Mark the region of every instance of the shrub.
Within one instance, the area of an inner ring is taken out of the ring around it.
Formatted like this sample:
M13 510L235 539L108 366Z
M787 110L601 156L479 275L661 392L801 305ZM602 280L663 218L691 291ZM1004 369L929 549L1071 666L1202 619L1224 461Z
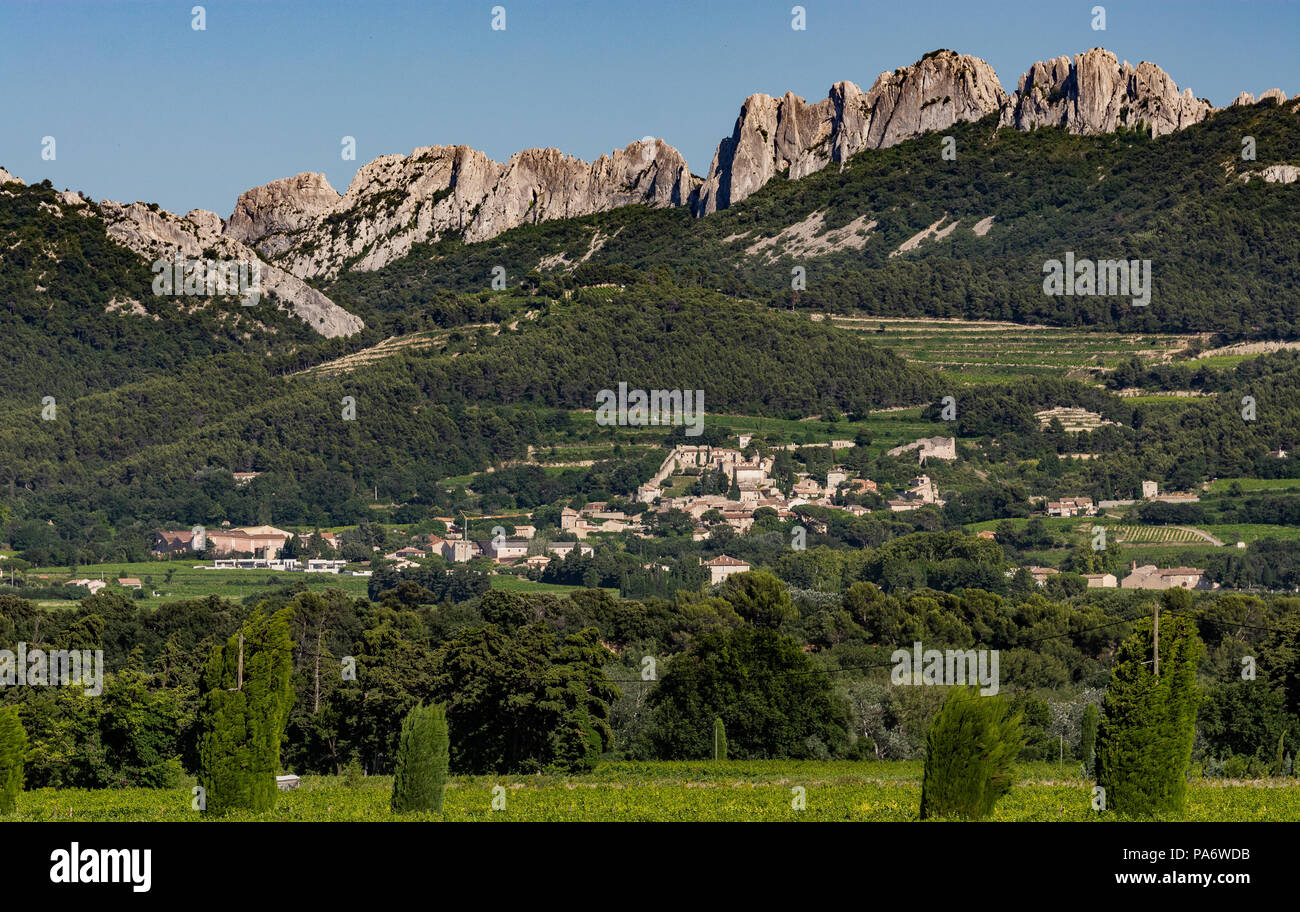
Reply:
M393 812L430 811L442 813L445 786L449 768L449 737L445 708L441 705L416 705L403 720L396 760L396 766L390 805Z
M976 688L957 688L950 692L930 728L922 782L921 818L952 817L963 819L982 819L991 815L995 804L1012 786L1012 766L1023 745L1019 715L1011 715L1007 703L1000 696L981 697Z

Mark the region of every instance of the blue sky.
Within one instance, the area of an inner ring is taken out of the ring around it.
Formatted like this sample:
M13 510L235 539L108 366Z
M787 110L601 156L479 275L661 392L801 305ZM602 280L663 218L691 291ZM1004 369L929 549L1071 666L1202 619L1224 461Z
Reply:
M744 97L757 91L821 99L833 82L846 78L866 88L880 75L943 46L989 60L1008 91L1033 61L1103 45L1131 63L1153 60L1198 96L1226 106L1241 90L1300 92L1300 2L1105 2L1107 31L1091 29L1093 0L852 2L845 0L805 0L807 30L791 29L791 0L703 0L692 2L553 0L295 2L291 0L207 0L205 32L191 29L191 0L0 0L0 81L7 104L0 118L0 164L28 182L46 178L99 199L147 200L179 212L202 207L228 216L240 191L303 171L321 171L342 192L359 163L433 144L468 144L500 161L528 146L552 146L588 160L645 135L658 135L682 150L695 174L705 174L718 140L729 133ZM341 160L341 138L356 137L357 161ZM506 7L506 31L490 29L493 5ZM41 160L44 136L56 137L57 160Z

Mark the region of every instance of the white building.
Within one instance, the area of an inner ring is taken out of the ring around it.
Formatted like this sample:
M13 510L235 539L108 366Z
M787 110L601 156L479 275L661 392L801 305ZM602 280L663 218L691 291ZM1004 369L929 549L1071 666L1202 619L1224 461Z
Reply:
M710 584L717 584L733 574L747 572L751 569L748 563L723 554L711 560L702 562L710 571Z

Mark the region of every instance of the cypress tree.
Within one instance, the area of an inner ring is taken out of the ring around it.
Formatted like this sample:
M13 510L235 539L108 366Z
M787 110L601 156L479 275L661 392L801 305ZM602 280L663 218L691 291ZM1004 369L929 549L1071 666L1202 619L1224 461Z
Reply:
M1150 618L1139 623L1133 635L1120 646L1102 707L1097 746L1097 783L1105 789L1106 808L1124 816L1178 815L1183 811L1186 791L1186 773L1194 740L1196 712L1200 697L1196 684L1196 670L1203 648L1193 620L1183 615L1165 615L1161 617L1159 643L1160 673L1157 679L1152 661L1153 625ZM1184 590L1171 590L1164 599L1168 605L1184 605L1188 600Z
M1083 716L1080 750L1081 759L1086 770L1090 775L1094 770L1096 747L1096 742L1100 715L1098 707L1095 703L1089 703L1085 709Z
M948 817L963 819L981 819L990 816L997 801L1011 789L1013 764L1023 746L1020 715L1011 715L1006 700L997 696L981 696L976 688L954 688L937 714L928 734L920 813L921 819Z
M726 761L727 757L727 741L725 728L722 718L715 718L714 729L714 760Z
M441 813L443 807L445 786L449 769L449 736L445 708L436 704L431 706L418 705L409 711L402 724L396 759L396 767L390 806L394 813L413 811L430 811Z
M217 815L236 809L263 811L273 808L278 787L275 778L280 768L280 746L292 702L292 642L289 636L290 608L268 615L259 607L227 643L215 648L203 674L200 719L198 780L206 793L206 813Z
M2 707L0 711L0 816L12 813L16 805L17 798L23 789L24 763L28 741L26 733L20 721L16 707Z

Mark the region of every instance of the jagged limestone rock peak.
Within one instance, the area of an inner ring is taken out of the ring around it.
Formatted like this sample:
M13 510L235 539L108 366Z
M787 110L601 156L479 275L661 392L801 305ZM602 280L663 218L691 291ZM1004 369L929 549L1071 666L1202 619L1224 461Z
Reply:
M25 186L24 182L11 174L3 168L0 168L0 185L7 183L17 183Z
M266 185L248 190L240 196L224 230L227 235L243 243L254 243L273 234L297 232L314 224L317 218L334 207L341 197L330 185L324 175L319 173L302 173L295 176L274 181Z
M697 215L708 214L743 200L779 173L797 180L836 162L842 162L863 149L887 147L930 131L944 129L958 122L975 120L1000 109L1007 97L990 65L978 58L942 49L928 54L913 65L881 74L866 94L852 82L835 83L827 98L813 105L789 92L779 100L760 94L749 97L742 107L731 136L720 143L704 184L700 187L693 208Z
M453 233L468 242L486 240L521 224L587 215L627 205L678 206L687 204L699 180L691 176L684 157L669 144L648 138L587 163L553 149L531 149L517 153L504 163L495 162L479 151L466 146L419 147L408 156L387 154L360 167L345 194L339 196L319 174L302 174L243 193L225 227L226 235L255 246L262 254L296 275L333 277L343 270L376 270L408 253L415 243L432 242Z
M1121 64L1114 54L1099 47L1069 58L1064 56L1035 63L1020 79L1017 91L1005 102L999 124L1027 130L1040 126L1063 126L1073 133L1084 134L1104 133L1145 123L1155 138L1203 121L1214 109L1207 100L1195 98L1189 88L1181 94L1173 80L1157 65L1144 61L1134 68L1126 61Z
M1258 102L1262 102L1269 99L1273 99L1279 104L1285 103L1287 98L1284 92L1279 88L1274 87L1265 91L1256 99L1251 93L1243 91L1233 101L1230 106L1233 107L1253 105Z
M99 206L108 234L149 263L174 257L179 250L187 259L261 262L257 253L246 245L222 232L222 221L214 212L195 209L183 218L158 207L137 202L126 205L105 200ZM271 294L314 330L326 337L349 336L364 328L364 322L294 275L281 268L262 262L260 266L261 307L274 306L265 296Z

